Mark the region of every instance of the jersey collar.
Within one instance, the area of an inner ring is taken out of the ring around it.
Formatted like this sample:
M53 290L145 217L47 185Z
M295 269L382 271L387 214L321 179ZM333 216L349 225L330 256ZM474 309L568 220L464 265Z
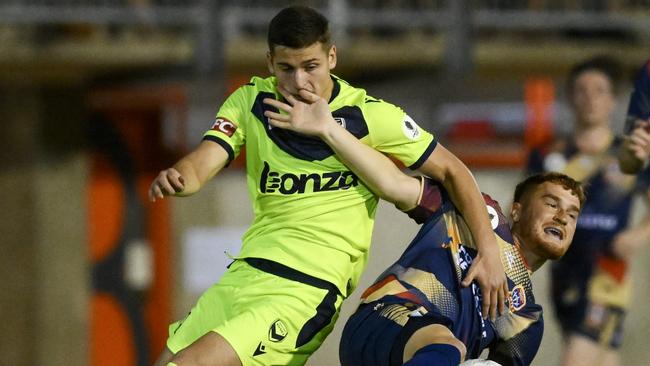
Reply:
M529 276L532 276L533 271L532 271L531 267L527 261L518 239L514 239L514 245L517 250L518 253L521 258L524 265L527 270Z
M338 80L339 79L332 75L330 75L331 78L333 82L333 86L330 98L328 102L328 103L332 103L335 98L337 97L340 92L340 90L341 88Z

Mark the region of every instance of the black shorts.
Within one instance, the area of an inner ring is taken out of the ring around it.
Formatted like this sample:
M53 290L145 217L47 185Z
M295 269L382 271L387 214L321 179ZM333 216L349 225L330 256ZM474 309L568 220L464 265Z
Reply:
M552 295L555 314L565 336L576 334L584 336L600 344L613 349L621 348L623 334L623 324L626 314L625 299L621 299L622 296L616 294L622 291L619 287L630 285L625 283L619 285L610 279L601 271L594 269L594 273L587 278L580 279L575 276L567 276L557 272L553 272L552 285ZM606 296L596 296L594 287L600 287L599 292L610 294Z

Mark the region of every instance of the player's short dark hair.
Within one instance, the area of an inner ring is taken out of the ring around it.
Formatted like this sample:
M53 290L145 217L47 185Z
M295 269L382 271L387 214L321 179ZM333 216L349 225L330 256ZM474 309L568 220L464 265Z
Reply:
M579 199L580 204L580 208L582 208L586 198L583 185L579 182L568 176L562 173L556 172L548 172L546 173L542 173L531 175L517 185L514 194L514 202L520 202L538 186L546 182L556 183L568 190Z
M593 71L600 72L608 78L613 94L616 95L619 89L623 72L620 63L614 59L608 56L596 56L574 65L569 72L566 83L566 91L570 97L573 93L576 80L585 72Z
M331 40L328 19L314 9L306 6L293 6L282 9L270 22L268 30L267 41L270 52L274 52L274 47L279 45L297 49L307 47L317 42L322 43L324 47L329 48Z

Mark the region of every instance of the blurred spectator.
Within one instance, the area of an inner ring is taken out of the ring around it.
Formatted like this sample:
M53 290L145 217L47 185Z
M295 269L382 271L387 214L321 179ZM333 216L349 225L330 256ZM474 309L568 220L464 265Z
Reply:
M619 352L623 336L623 322L631 300L631 286L627 265L635 252L650 241L650 214L637 227L628 227L633 195L638 192L650 198L650 169L635 176L625 175L620 171L616 153L622 141L614 136L611 126L611 116L615 107L615 94L620 74L618 65L608 58L599 57L574 66L568 77L568 93L570 105L574 113L574 131L572 136L558 139L549 145L532 151L528 167L529 173L544 171L557 171L562 172L587 185L587 199L582 211L572 245L564 257L552 265L552 297L557 317L565 338L561 364L566 366L587 365L615 366L620 364Z

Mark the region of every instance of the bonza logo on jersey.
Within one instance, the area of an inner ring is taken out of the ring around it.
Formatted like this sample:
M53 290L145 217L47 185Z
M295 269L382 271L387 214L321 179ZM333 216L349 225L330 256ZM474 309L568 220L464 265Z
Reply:
M233 137L232 136L235 132L237 130L237 126L233 123L227 119L223 117L217 117L214 123L211 128L211 130L213 130L221 132L225 134L229 137Z
M261 174L260 183L260 189L262 193L273 193L277 191L283 194L300 194L305 193L308 187L312 186L312 192L343 190L358 186L359 181L356 175L349 171L327 172L319 174L315 173L307 174L280 173L271 170L270 165L264 161L264 167Z

